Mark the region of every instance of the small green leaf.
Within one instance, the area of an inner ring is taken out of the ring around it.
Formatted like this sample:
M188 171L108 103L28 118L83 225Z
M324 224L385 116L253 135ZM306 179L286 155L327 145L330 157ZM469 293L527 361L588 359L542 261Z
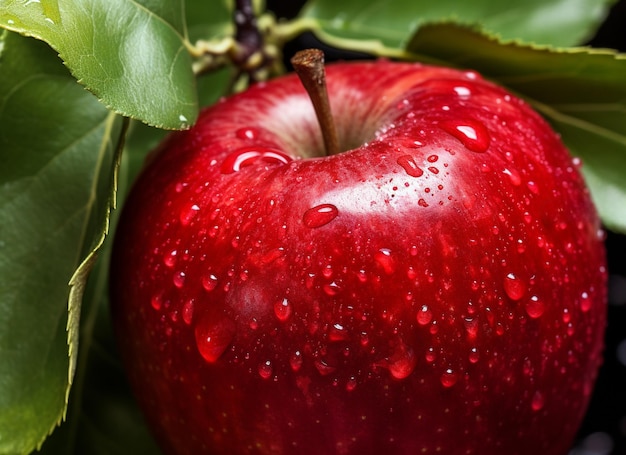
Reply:
M457 66L474 69L524 97L553 124L572 153L583 158L583 170L602 219L609 228L626 233L626 119L626 55L612 51L587 48L558 49L523 45L512 41L505 43L478 31L452 24L440 24L421 28L407 45L407 51L417 55L434 56Z
M83 257L92 250L91 245L101 237L109 200L100 196L102 187L110 188L114 147L120 134L119 121L76 82L49 47L42 43L5 31L1 40L3 52L0 69L0 315L0 453L28 453L38 447L64 416L76 353L75 321L68 320L69 283ZM80 302L76 300L70 306L77 312ZM70 328L70 351L66 328L69 322ZM73 281L79 291L84 281Z
M185 128L196 120L198 108L190 55L187 48L184 25L184 9L182 0L145 0L141 1L123 0L48 0L42 1L4 0L0 8L0 26L43 40L56 49L75 77L116 113L135 118L154 126L170 129Z
M300 16L317 22L312 28L323 40L332 45L366 51L370 48L373 53L394 54L394 50L404 48L408 40L421 26L445 20L468 25L479 25L504 39L518 39L528 42L565 46L577 45L589 37L605 16L611 0L517 0L504 2L500 0L478 0L463 2L456 0L440 0L435 2L427 0L379 0L364 2L360 0L310 0ZM369 44L361 41L370 39ZM378 45L370 40L378 40Z

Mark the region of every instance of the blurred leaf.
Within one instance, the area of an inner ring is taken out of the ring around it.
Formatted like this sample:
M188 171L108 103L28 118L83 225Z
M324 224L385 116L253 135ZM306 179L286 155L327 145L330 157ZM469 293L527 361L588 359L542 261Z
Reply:
M368 46L375 52L375 43L358 43L351 40L378 40L387 51L404 48L408 40L421 26L445 20L468 25L479 25L503 39L513 39L556 46L568 46L577 45L589 38L595 29L605 17L608 6L614 2L607 0L518 0L504 2L500 0L475 0L463 2L456 0L441 0L434 2L427 0L377 0L365 2L361 0L310 0L300 16L318 22L313 30L325 43L342 48L352 48L357 45L358 50L367 51Z
M3 52L0 64L0 209L0 378L0 453L28 453L38 446L64 415L76 352L76 331L70 330L72 356L68 356L68 310L69 282L81 260L91 249L92 240L101 236L109 201L98 189L110 187L110 169L120 122L72 78L55 54L45 44L4 31L0 42ZM74 301L73 310L78 311L80 301ZM82 286L83 280L76 280L75 285Z
M183 0L83 0L79 1L67 0L3 0L0 6L0 24L4 27L45 41L57 50L75 77L91 91L107 106L116 112L162 128L174 129L185 128L196 120L198 108L190 55L186 47Z
M187 21L187 28L190 42L194 42L199 39L210 39L215 37L232 36L234 33L234 25L232 17L233 4L234 0L211 0L207 2L206 0L185 0L185 9Z
M554 125L573 154L581 157L584 163L583 170L602 219L609 228L626 233L626 119L626 55L607 50L596 50L589 48L572 48L564 50L527 46L514 42L503 43L478 31L452 24L440 24L421 28L408 44L407 49L410 53L440 58L457 66L474 69L524 97Z

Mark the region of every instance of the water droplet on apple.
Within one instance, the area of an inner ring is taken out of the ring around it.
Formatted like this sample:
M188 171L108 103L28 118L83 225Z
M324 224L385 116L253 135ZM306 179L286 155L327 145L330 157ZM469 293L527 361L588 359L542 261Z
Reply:
M504 288L505 292L510 299L517 301L521 299L524 295L526 291L526 285L523 280L522 280L513 273L506 274L504 281Z
M389 358L387 362L387 367L392 376L397 379L406 379L414 370L417 362L413 350L403 343L399 343L396 347L392 357Z
M387 275L390 275L394 273L396 266L395 261L393 257L390 249L386 248L382 248L374 254L374 259Z
M277 149L260 147L245 147L234 152L227 157L221 165L220 170L223 174L231 174L251 165L260 160L263 162L270 164L287 164L293 159Z
M417 322L421 325L426 325L431 322L433 316L432 312L427 305L422 305L420 309L418 310L416 320L417 318Z
M174 273L173 277L173 281L174 285L178 288L182 288L184 285L186 279L186 275L184 271L179 271Z
M357 277L360 282L363 283L367 282L367 278L368 280L367 274L365 270L359 270L357 273Z
M201 278L203 288L207 291L212 291L216 288L218 281L217 277L212 274L208 274L204 276Z
M590 296L589 296L588 292L583 292L581 295L580 306L582 311L585 312L589 311L592 305L592 301Z
M194 301L193 299L186 301L183 307L182 314L183 320L187 325L191 324L193 318L194 306Z
M528 315L532 318L538 318L542 316L545 310L545 305L542 300L541 300L536 296L532 296L526 304L525 308Z
M528 189L534 194L536 195L539 194L539 188L536 182L532 181L528 181L527 184Z
M307 210L303 216L303 222L306 227L311 228L318 228L329 223L338 216L339 212L336 206L331 204L321 204Z
M163 258L163 262L167 267L171 268L175 266L177 258L177 250L172 250L165 254Z
M533 395L532 399L531 400L531 407L533 411L538 411L542 409L544 407L545 401L543 394L539 391L536 391Z
M515 170L511 170L507 168L503 171L504 174L508 176L511 182L514 186L518 186L521 184L522 180L520 174Z
M258 369L258 373L261 378L265 379L269 379L273 373L273 369L272 364L270 360L267 360L259 364Z
M472 339L476 338L476 337L478 330L478 320L475 318L469 318L469 317L464 319L464 324L469 338Z
M453 369L449 368L440 376L440 381L441 383L444 387L449 388L453 386L457 383L458 379L458 375Z
M276 316L281 322L285 322L289 318L291 314L291 306L287 298L285 298L274 303L274 312Z
M458 96L465 98L470 96L471 94L471 90L468 88L464 86L458 86L454 87L454 90Z
M303 359L301 351L297 350L299 351L296 351L291 355L289 360L291 369L295 372L299 371L303 363Z
M480 357L478 351L479 350L475 347L474 347L470 349L469 359L470 363L474 364L478 362Z
M189 225L195 216L196 216L200 209L197 204L191 204L180 211L179 219L182 225L185 226Z
M327 363L325 359L315 359L314 364L319 373L323 376L329 375L329 374L333 373L336 369L335 367L331 366Z
M404 170L409 176L414 177L419 177L423 175L423 170L415 163L414 158L410 155L403 155L397 158L397 162Z
M453 136L457 139L469 150L478 153L483 153L487 151L490 143L490 136L485 126L481 123L471 120L466 120L462 121L450 121L442 122L441 126L445 131Z
M332 282L331 283L325 284L323 287L323 291L329 296L334 296L338 293L340 289L336 282Z
M235 325L233 321L224 315L220 315L209 313L203 316L195 327L195 336L197 347L200 353L205 360L212 363L218 360L220 356L224 353L234 338L235 330Z
M352 391L356 388L357 384L357 381L355 377L353 376L352 376L346 381L346 385L345 387L347 391Z
M348 335L344 325L338 323L334 323L329 329L328 336L330 341L342 341L347 339Z
M161 292L152 296L151 301L151 306L157 311L161 309L162 305L162 301L163 297Z
M246 140L253 140L257 139L259 135L259 131L255 128L247 127L243 128L241 128L237 130L235 134L239 139Z

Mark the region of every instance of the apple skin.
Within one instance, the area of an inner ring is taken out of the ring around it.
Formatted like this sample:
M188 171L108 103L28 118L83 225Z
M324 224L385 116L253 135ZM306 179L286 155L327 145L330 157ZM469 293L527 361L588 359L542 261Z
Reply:
M566 455L587 406L601 360L606 314L606 266L601 225L575 161L548 125L522 101L472 72L381 60L327 65L328 90L344 154L322 157L322 137L309 99L294 74L259 85L204 110L194 129L172 134L150 159L127 199L116 235L111 270L112 313L121 353L137 399L162 449L169 454L521 454Z

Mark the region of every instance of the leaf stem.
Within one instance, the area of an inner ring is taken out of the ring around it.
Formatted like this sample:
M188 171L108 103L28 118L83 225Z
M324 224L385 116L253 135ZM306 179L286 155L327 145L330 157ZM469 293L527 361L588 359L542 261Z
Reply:
M332 114L327 89L324 65L324 55L322 51L318 49L306 49L296 53L291 60L292 64L311 100L322 132L326 155L334 155L340 153L338 137L334 120Z

